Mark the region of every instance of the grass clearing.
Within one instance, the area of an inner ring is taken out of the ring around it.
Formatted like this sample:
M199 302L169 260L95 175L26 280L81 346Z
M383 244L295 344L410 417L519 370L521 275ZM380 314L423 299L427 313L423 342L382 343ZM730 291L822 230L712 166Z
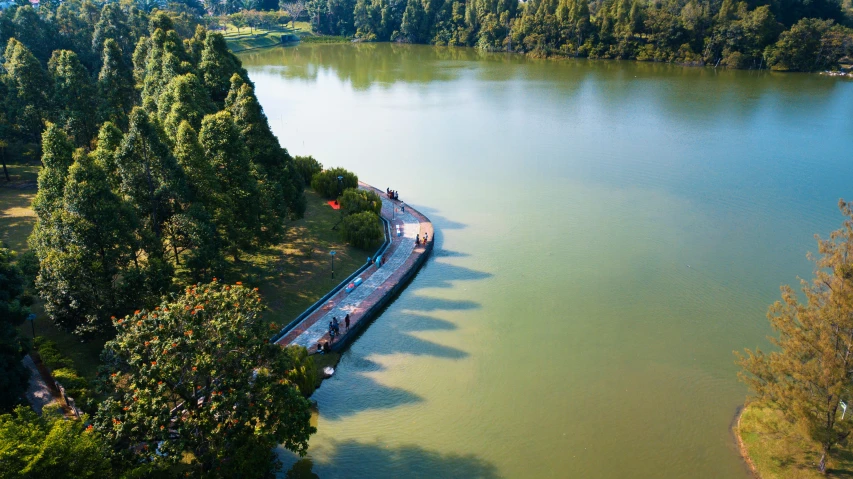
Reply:
M801 431L799 427L788 422L783 416L781 411L765 403L753 402L746 406L739 420L736 432L743 442L745 451L761 479L815 479L828 477L845 478L853 476L853 453L849 445L834 450L828 462L828 473L825 477L818 472L817 464L820 459L820 448Z
M35 223L35 214L31 208L31 204L36 194L36 182L40 163L11 163L7 165L11 180L9 183L0 174L0 218L0 241L19 254L27 250L27 239Z
M241 277L248 284L259 288L269 308L265 317L280 326L287 324L367 261L367 257L375 251L365 251L350 246L341 241L338 231L331 229L341 220L340 212L332 209L320 196L311 190L306 190L307 206L305 217L290 224L282 243L259 254L247 257L238 264L232 266L231 277ZM335 277L332 277L331 250L336 251L334 262Z

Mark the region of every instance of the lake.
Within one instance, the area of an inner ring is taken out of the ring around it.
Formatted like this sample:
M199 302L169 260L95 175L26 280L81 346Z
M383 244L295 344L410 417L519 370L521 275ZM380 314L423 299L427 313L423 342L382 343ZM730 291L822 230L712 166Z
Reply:
M731 435L732 422L748 391L736 378L733 350L768 346L767 306L779 298L779 286L812 274L805 253L816 250L814 234L825 235L842 224L837 199L853 199L850 149L853 144L853 82L816 75L720 70L634 62L536 59L464 49L385 44L345 44L266 49L240 54L274 131L293 155L313 155L326 166L344 166L375 187L398 189L401 198L430 217L437 229L435 254L411 284L344 355L335 376L314 393L321 412L307 461L282 453L288 477L456 477L748 478Z

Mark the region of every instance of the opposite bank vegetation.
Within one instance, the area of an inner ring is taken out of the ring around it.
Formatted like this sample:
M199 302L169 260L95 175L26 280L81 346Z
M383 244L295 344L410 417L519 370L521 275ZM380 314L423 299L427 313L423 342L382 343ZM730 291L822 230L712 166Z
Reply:
M850 9L833 0L592 0L307 0L306 13L316 32L356 38L365 41L393 41L455 46L471 46L490 51L508 51L540 56L571 56L613 59L630 59L749 69L768 68L781 71L817 71L837 68L839 64L848 62L853 50Z

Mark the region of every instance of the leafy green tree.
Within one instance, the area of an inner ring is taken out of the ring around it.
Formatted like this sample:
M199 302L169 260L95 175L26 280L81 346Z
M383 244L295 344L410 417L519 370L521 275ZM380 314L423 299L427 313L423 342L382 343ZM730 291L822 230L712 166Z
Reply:
M219 105L223 105L231 86L231 78L234 73L238 74L245 83L250 83L247 72L242 67L240 60L229 51L224 38L221 34L208 32L204 40L204 47L201 53L201 58L198 67L203 83L208 90L211 99Z
M120 51L127 55L132 52L136 41L127 22L127 17L122 11L118 3L109 2L104 4L95 27L92 39L92 52L96 55L101 55L103 51L107 39L113 39L118 45ZM131 59L126 56L125 61Z
M19 333L16 327L21 324L29 313L29 308L21 302L24 290L22 273L12 261L12 252L0 244L0 411L8 410L19 402L27 388L29 376L29 370L20 362L29 351L30 345L29 341Z
M242 141L250 152L255 174L261 190L260 220L263 225L264 241L268 243L276 242L283 232L284 219L299 218L304 214L305 205L302 183L293 167L292 158L281 146L272 131L251 86L245 83L239 75L234 74L231 79L232 86L225 102L227 110L232 113Z
M238 260L240 250L251 250L257 245L261 227L258 200L258 183L251 173L251 166L245 146L241 142L239 133L229 112L222 111L215 114L206 116L203 120L199 140L208 161L213 167L217 178L218 188L222 198L210 212L222 238L234 258Z
M145 218L145 234L152 234L158 241L162 235L162 226L175 212L176 204L185 200L186 196L184 176L167 145L161 140L163 136L157 125L142 108L136 107L131 111L129 128L116 155L116 164L121 180L121 193L135 210L138 218ZM148 254L159 256L159 246L149 241L147 248Z
M30 479L54 477L97 478L107 478L114 477L109 458L110 453L103 439L91 429L86 429L83 421L67 421L55 409L47 409L41 417L28 407L20 406L11 414L0 415L0 476L10 479Z
M7 73L10 97L7 104L9 109L9 117L15 119L18 126L19 134L25 138L35 140L41 131L41 120L46 117L49 104L49 84L45 73L36 57L20 42L13 38L8 43L4 54L5 60L3 67Z
M156 261L150 257L144 263L135 257L136 250L134 215L112 191L104 171L87 155L81 151L75 154L74 164L69 168L61 207L45 222L40 217L33 235L40 268L36 286L45 303L45 311L55 323L63 329L83 335L110 331L109 316L123 310L122 304L127 302L129 293L134 298L145 298L146 284L140 284L138 269L147 272L157 266ZM137 269L130 269L135 262Z
M88 72L79 60L74 52L66 50L55 50L52 55L48 64L49 75L52 81L53 103L55 111L55 118L69 133L76 145L86 145L94 134L96 118L91 114L91 105L95 90Z
M288 379L293 385L297 387L303 397L308 398L312 395L316 388L319 381L316 366L313 358L305 347L297 345L292 345L284 348L285 353L289 358L293 366L287 373Z
M364 211L344 217L342 224L342 235L345 241L358 248L366 249L376 245L383 239L383 228L378 215L372 211Z
M817 466L821 473L826 473L826 466L835 446L848 438L853 430L852 422L840 420L840 401L849 401L853 395L853 384L850 380L850 371L853 364L853 267L849 261L853 251L853 204L841 201L840 207L847 218L842 228L832 233L828 239L818 239L819 254L812 283L801 281L806 302L800 302L791 286L782 287L782 301L778 301L769 309L768 318L779 337L771 339L777 350L768 354L758 349L754 352L747 350L745 356L737 355L743 370L740 376L760 398L774 403L789 420L800 425L821 448L821 457Z
M213 106L210 101L206 90L195 74L188 73L172 79L167 85L157 101L158 117L164 128L167 135L171 141L175 140L179 125L187 120L194 129L200 128L202 118L213 110Z
M841 58L851 53L853 41L853 34L849 29L836 25L830 20L808 19L802 19L788 30L782 33L775 44L767 47L766 51L767 63L773 70L788 71L815 71L827 69L837 65Z
M110 121L120 128L127 128L127 116L135 101L136 95L132 73L117 42L110 38L105 41L102 58L102 66L98 77L97 86L99 106L99 118L101 122Z
M329 199L336 199L346 189L358 187L358 179L355 174L339 167L323 171L314 175L311 181L311 187L319 194ZM343 177L339 182L338 177Z
M123 135L120 129L110 121L103 123L98 134L97 145L92 154L94 160L106 173L112 189L116 191L120 188L121 182L121 178L117 170L118 169L115 157L123 139Z
M378 215L381 213L382 203L380 198L374 191L365 190L354 188L347 188L343 193L338 200L340 204L342 213L346 216L366 211L370 211Z
M94 424L117 448L148 462L176 464L186 459L197 473L215 477L264 477L273 466L271 450L277 443L301 454L305 454L309 435L315 431L309 424L309 404L287 377L294 365L290 356L280 347L269 342L270 328L259 318L264 306L257 292L241 285L226 285L215 282L188 287L184 294L149 310L144 309L114 322L119 334L104 347L110 373L106 383L107 400L101 402Z
M309 186L314 175L322 171L322 164L311 156L294 156L294 166L304 185Z

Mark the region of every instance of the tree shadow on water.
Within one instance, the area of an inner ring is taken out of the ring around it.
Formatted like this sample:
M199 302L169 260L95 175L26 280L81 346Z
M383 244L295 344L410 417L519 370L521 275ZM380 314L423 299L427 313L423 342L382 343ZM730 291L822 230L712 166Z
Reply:
M297 461L282 476L287 479L313 479L339 477L400 478L474 478L492 479L502 477L494 465L472 454L446 454L428 450L416 445L389 446L379 443L363 443L350 440L330 443L330 452L324 455L324 461L315 464L310 458L304 458ZM290 464L287 457L284 464Z

